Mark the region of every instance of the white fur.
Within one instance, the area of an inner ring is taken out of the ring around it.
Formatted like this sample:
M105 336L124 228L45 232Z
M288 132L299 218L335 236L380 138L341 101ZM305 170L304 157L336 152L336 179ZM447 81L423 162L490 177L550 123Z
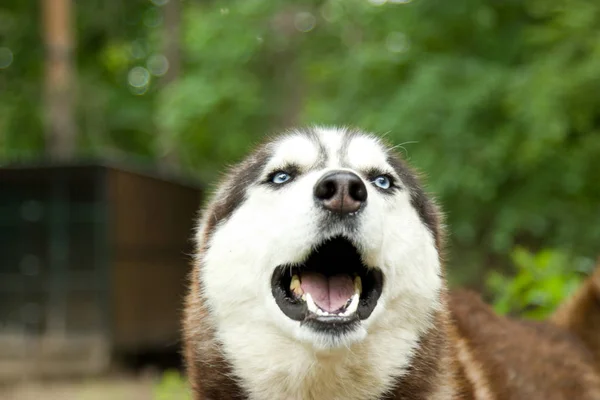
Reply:
M319 127L315 129L319 136L327 152L328 160L327 166L330 168L334 168L339 165L341 161L339 158L339 153L343 143L343 137L345 133L345 129L335 128L319 128Z
M307 169L309 168L318 161L318 150L313 143L298 135L293 135L283 138L277 145L277 151L274 157L270 159L265 172L269 172L275 169L281 168L286 166L286 164L295 164Z
M208 247L201 260L203 266L201 270L207 302L216 323L217 339L222 343L225 354L252 399L261 400L281 399L308 400L336 399L353 400L376 398L390 388L396 378L405 373L421 334L430 327L432 313L438 308L438 297L442 284L439 260L433 237L411 205L408 189L404 188L391 196L385 196L367 182L368 204L357 217L361 222L359 231L352 239L360 250L366 264L383 270L385 282L381 297L371 316L363 321L357 331L337 340L329 336L320 335L285 316L276 304L271 292L270 279L275 267L282 264L301 263L324 237L344 233L341 228L323 229L319 224L320 211L313 202L313 186L326 171L341 168L339 153L343 136L343 130L318 128L317 132L329 156L326 168L307 172L278 191L259 184L248 187L246 201L213 234ZM385 150L377 140L368 136L357 136L348 147L347 166L365 179L364 171L374 167L393 172L387 163ZM274 144L276 150L264 174L288 161L296 162L307 169L318 161L319 150L311 140L300 135L285 138ZM206 236L201 227L197 236L200 241Z
M347 159L351 162L353 167L358 170L365 170L374 166L378 167L388 173L395 175L392 168L387 163L387 154L381 150L382 148L380 141L376 140L372 137L366 136L358 136L351 141L347 151Z

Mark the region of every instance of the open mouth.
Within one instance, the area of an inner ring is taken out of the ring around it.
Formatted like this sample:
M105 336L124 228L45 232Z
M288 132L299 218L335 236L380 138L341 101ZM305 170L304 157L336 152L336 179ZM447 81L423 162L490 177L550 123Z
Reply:
M350 329L371 315L381 294L383 285L383 276L380 270L366 267L362 262L360 254L350 241L342 237L336 237L325 242L313 251L303 264L294 266L288 265L278 266L273 273L271 281L273 295L282 312L292 320L300 321L318 330L337 331Z

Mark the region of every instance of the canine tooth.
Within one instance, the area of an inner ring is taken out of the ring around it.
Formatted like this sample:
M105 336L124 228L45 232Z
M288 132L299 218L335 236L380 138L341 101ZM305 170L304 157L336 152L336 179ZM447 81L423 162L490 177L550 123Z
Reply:
M320 310L315 303L310 294L311 293L306 293L306 301L308 310L314 313L318 314L320 311Z
M362 281L359 275L354 278L354 283L355 293L356 293L360 295L362 292Z
M357 293L353 295L350 305L349 305L344 314L346 316L354 313L357 311L359 300L360 295Z
M300 281L298 275L294 274L292 277L290 285L290 289L293 290L300 286Z
M299 297L303 295L303 291L301 287L300 279L299 279L298 275L293 275L290 285L290 289L295 295Z

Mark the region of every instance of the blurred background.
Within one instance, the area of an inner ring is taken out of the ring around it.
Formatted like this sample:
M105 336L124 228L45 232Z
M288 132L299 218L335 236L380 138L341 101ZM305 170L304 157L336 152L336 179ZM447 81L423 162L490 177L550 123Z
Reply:
M0 398L96 399L111 396L116 399L189 398L180 370L178 317L192 248L189 242L197 209L224 167L241 159L257 141L281 129L304 124L350 125L381 134L423 173L428 187L445 210L448 235L447 268L451 284L476 288L502 313L542 319L577 286L594 265L600 241L600 3L578 0L328 0L324 1L212 0L2 0L0 7Z

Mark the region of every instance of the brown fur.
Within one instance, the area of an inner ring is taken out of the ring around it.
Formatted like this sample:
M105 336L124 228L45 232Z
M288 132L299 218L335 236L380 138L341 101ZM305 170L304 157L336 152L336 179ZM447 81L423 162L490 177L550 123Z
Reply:
M592 353L593 349L586 347L584 342L575 334L561 327L548 322L521 321L500 317L475 294L468 292L457 292L451 298L451 308L459 335L465 342L473 358L472 362L464 368L475 370L482 379L490 394L489 398L498 400L555 399L600 399L600 377L594 367L595 360Z

